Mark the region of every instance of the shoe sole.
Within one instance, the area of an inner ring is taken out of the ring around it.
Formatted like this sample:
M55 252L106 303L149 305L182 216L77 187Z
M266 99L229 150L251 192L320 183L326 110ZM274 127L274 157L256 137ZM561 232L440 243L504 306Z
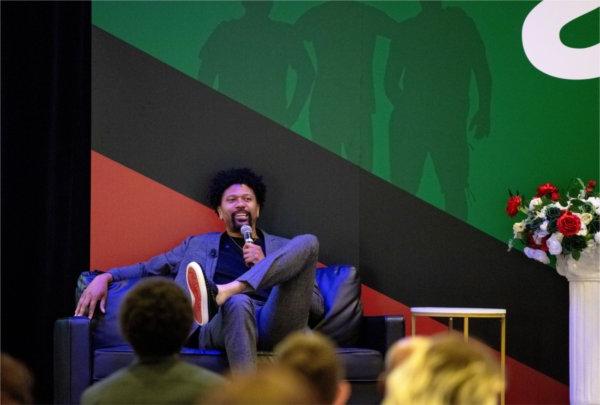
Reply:
M206 286L206 283L203 272L199 264L195 262L192 262L187 265L186 276L186 280L188 288L191 294L192 306L194 318L199 325L203 325L207 323L209 319L208 306L208 298Z

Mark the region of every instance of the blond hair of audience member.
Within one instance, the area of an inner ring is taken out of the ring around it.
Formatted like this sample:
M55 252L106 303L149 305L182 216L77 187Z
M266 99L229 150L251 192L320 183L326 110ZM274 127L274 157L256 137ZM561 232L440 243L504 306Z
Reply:
M344 370L337 356L334 343L328 338L318 332L294 332L287 337L275 347L275 352L278 362L295 370L301 374L313 385L321 400L320 403L339 405L345 404L350 396L351 390L350 384L344 380Z
M411 354L418 350L422 351L430 345L431 340L429 337L421 336L411 336L399 340L390 347L387 352L385 358L385 366L384 370L379 377L378 388L381 394L384 395L386 391L385 384L387 377L391 372L409 358Z
M412 353L418 350L422 350L429 346L431 342L431 338L423 336L414 336L412 337L407 337L396 342L389 348L385 358L385 371L388 373L402 364L405 360L409 358Z
M0 358L1 368L0 372L1 384L0 404L8 405L17 404L28 404L33 403L33 397L32 393L33 385L33 378L31 373L27 367L20 361L7 354L2 353Z
M237 373L233 374L228 382L201 400L199 404L210 405L231 405L246 404L279 405L313 404L318 403L316 395L312 387L304 377L290 368L280 365L268 365L260 366L256 372Z
M382 405L455 405L464 404L495 405L499 394L504 387L504 382L498 363L491 355L486 347L474 341L466 342L460 336L453 334L444 334L429 338L429 342L421 340L407 341L404 349L408 351L408 355L386 378L386 395Z

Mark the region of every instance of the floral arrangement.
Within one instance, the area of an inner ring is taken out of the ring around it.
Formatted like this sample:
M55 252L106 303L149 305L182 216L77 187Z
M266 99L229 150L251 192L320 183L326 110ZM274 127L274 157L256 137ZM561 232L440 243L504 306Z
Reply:
M536 195L529 201L525 201L519 193L512 193L509 189L509 197L506 207L506 212L510 217L514 217L518 214L524 214L525 218L513 224L513 237L509 242L509 250L514 246L521 246L526 256L547 264L558 255L571 255L573 259L578 260L583 250L595 244L600 244L600 195L594 191L597 181L591 180L586 184L580 179L575 179L565 194L561 194L558 188L549 182L538 186Z

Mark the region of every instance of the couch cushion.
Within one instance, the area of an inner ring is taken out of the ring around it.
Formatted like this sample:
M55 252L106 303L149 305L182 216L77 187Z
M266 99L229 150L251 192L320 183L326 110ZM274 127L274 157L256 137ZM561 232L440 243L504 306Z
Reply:
M359 329L363 312L360 298L361 284L356 268L348 265L337 265L317 269L316 280L323 295L325 307L325 317L314 329L334 339L339 346L348 347L356 344L359 336Z
M356 348L340 348L337 353L345 369L346 377L349 381L371 382L377 380L383 366L383 359L381 354L375 350ZM130 346L118 346L109 348L97 349L94 353L94 359L93 382L97 381L130 364L136 358ZM221 351L217 350L189 349L185 347L181 353L181 358L188 362L222 374L228 367L227 360ZM269 352L258 352L259 361L273 361L273 354Z
M337 351L340 360L344 366L346 373L346 379L355 382L372 382L377 381L383 369L383 355L378 351L370 349L358 348L339 348Z
M99 348L126 345L127 343L121 334L119 324L119 307L126 294L140 278L133 278L110 283L108 290L108 296L105 307L107 313L103 314L97 307L96 313L92 321L93 339L93 348ZM76 300L89 283L93 278L102 273L95 271L81 273L77 283Z

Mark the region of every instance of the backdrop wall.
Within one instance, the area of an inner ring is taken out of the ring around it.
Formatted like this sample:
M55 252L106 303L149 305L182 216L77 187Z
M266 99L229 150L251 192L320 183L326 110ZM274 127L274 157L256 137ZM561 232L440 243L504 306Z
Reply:
M292 2L244 6L231 2L97 2L93 4L92 61L92 176L91 267L104 269L150 257L175 245L191 233L223 229L206 205L205 186L214 171L231 166L251 166L264 175L269 191L260 222L266 230L287 236L308 231L320 236L322 263L357 263L364 285L365 310L370 313L405 313L410 306L425 305L503 307L508 309L509 403L567 402L568 394L568 286L551 268L525 259L519 252L505 252L512 225L503 212L508 187L527 194L543 181L565 184L573 177L598 178L598 80L565 80L543 74L528 62L521 45L521 27L526 16L538 3L529 2L452 2L449 6L414 2ZM598 40L598 10L565 25L561 33L564 43L583 48ZM472 325L473 333L497 349L497 325L486 321ZM420 330L435 331L441 326L431 321Z

